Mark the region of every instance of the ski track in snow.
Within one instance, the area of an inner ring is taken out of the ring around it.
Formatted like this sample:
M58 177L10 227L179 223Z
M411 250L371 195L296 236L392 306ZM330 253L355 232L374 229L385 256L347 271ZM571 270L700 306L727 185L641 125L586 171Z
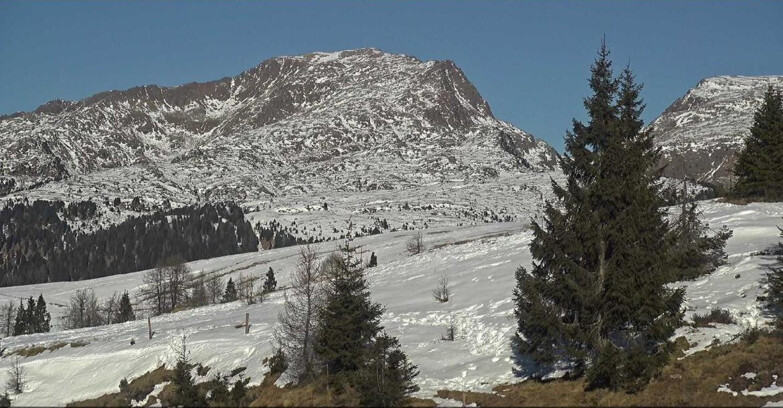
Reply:
M379 266L366 270L374 299L387 307L382 322L389 334L399 337L402 348L422 372L416 381L422 389L415 395L431 399L438 389L489 391L498 384L525 380L512 373L511 339L516 328L512 298L515 269L520 266L529 267L531 260L528 248L532 235L524 223L499 223L465 227L440 227L425 229L426 252L411 257L405 250L405 241L415 232L403 231L360 238L354 243L378 255ZM243 365L253 385L259 383L268 369L261 361L272 354L272 335L283 300L282 289L268 296L262 303L248 306L239 302L209 306L151 318L155 337L147 339L147 319L101 327L62 331L57 327L65 305L77 289L92 287L100 299L127 290L133 295L139 289L144 271L79 282L64 282L0 288L0 301L44 294L55 326L52 332L3 339L4 356L0 360L1 377L13 361L8 352L33 345L50 345L60 342L87 342L86 347L66 347L21 359L29 381L24 393L15 397L14 405L60 405L117 391L121 378L132 379L163 364L171 367L175 361L174 346L184 333L192 361L212 368L207 377L197 377L197 381L206 381L216 370L225 373ZM782 204L756 204L738 206L711 201L702 203L703 215L713 228L725 224L735 231L727 246L729 263L708 276L678 285L686 287L686 318L714 307L727 308L740 322L735 325L719 325L715 328L680 328L674 336L685 336L692 346L688 354L708 348L716 338L722 342L732 341L746 328L767 324L756 298L764 292L762 279L773 256L750 256L753 252L767 249L780 242L776 225L783 225ZM190 262L194 273L217 273L237 279L240 271L262 277L271 265L281 288L286 286L297 259L298 248L291 247ZM453 295L447 303L436 302L431 293L443 273L448 276ZM250 313L251 327L248 335L233 326L242 322L246 312ZM456 326L455 342L440 340L450 322ZM322 256L336 249L335 241L316 245Z

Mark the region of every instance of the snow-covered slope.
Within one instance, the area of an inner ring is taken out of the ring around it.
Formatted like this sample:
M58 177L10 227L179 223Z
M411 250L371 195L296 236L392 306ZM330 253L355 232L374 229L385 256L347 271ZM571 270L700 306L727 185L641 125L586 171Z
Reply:
M405 190L433 184L466 183L487 184L525 174L553 170L557 154L548 144L494 117L487 103L453 61L422 61L409 56L385 53L374 48L348 51L273 58L237 76L206 83L195 83L169 88L150 86L105 92L77 102L52 101L32 112L0 117L0 195L14 191L17 196L56 198L67 200L138 197L182 203L224 200L244 202L292 197L317 197L337 191L362 193L380 190Z
M367 271L373 298L387 307L382 322L388 332L400 338L402 347L420 369L418 396L432 397L439 388L489 390L500 383L522 380L512 373L511 341L516 325L512 313L512 292L515 268L531 264L528 245L532 236L523 223L499 223L468 227L427 228L425 238L430 250L418 256L408 256L404 244L412 232L397 232L357 239L355 243L377 253L380 265ZM81 348L66 347L21 359L29 378L29 388L14 401L19 405L58 405L115 391L121 378L133 378L164 363L171 364L175 357L170 345L186 333L193 360L223 372L245 365L253 382L259 382L267 368L260 361L272 354L272 333L283 296L280 290L260 304L249 306L238 303L210 306L153 318L154 339L148 341L146 320L88 329L54 332L3 339L6 355L0 359L0 372L4 372L14 359L7 352L32 345L82 341L90 343ZM681 328L677 334L687 336L694 352L708 347L715 337L726 342L746 327L766 324L756 297L763 293L762 278L772 257L752 255L779 242L777 226L783 224L783 204L736 205L713 202L702 203L706 220L715 227L724 223L735 231L727 246L730 263L708 276L686 284L686 318L714 307L728 308L741 323L713 328ZM286 285L296 262L297 248L285 248L194 262L189 264L194 271L235 277L242 271L262 276L270 266L275 269L280 287ZM137 293L143 272L85 281L2 288L0 295L9 301L43 292L55 317L63 313L62 307L77 288L93 287L100 298L125 289ZM442 274L448 275L454 296L444 305L434 300L431 291ZM439 340L452 320L457 328L457 339L453 342ZM253 325L248 335L233 326L241 322L248 311ZM322 254L335 249L335 243L322 243L317 248Z
M725 185L730 182L736 153L740 150L752 124L754 113L763 100L763 95L769 85L783 90L783 76L763 76L755 77L733 76L720 76L705 79L672 104L652 124L657 144L662 147L663 156L661 164L667 166L663 175L674 178L690 178L695 180Z

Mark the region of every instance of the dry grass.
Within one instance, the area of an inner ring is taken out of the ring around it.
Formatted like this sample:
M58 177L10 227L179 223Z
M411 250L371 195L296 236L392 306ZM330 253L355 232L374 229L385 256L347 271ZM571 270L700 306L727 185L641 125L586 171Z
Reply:
M20 349L12 351L9 355L18 355L24 357L31 357L42 353L47 350L51 352L55 351L68 345L68 343L58 342L47 347L42 345L38 346L33 346ZM80 344L85 345L88 343L71 343L72 347L79 347L78 345L74 346L74 344Z
M66 406L73 407L107 407L130 406L131 399L138 400L142 400L151 393L156 385L170 381L175 371L166 369L165 366L161 366L154 370L149 372L129 382L129 391L127 394L119 392L104 395L97 398L70 403Z
M290 386L279 388L274 384L280 374L271 375L267 374L260 385L248 388L248 396L252 398L251 407L305 407L328 406L359 406L359 396L357 392L348 386L339 387L337 391L334 386L327 388L326 378L322 377L304 385L294 387ZM405 405L412 407L433 407L437 405L434 401L416 398L409 398Z
M729 311L725 309L711 309L710 311L703 314L694 314L692 318L694 327L715 327L714 323L725 324L736 324L736 321Z
M519 384L498 386L494 390L496 394L465 392L465 401L483 406L580 406L589 405L612 406L763 406L766 402L783 400L783 396L764 398L731 394L716 391L723 384L728 384L733 391L752 390L771 385L773 373L783 377L783 338L761 333L755 341L745 340L739 343L721 346L680 359L674 356L671 363L641 392L633 394L603 390L585 391L585 383L583 379L569 381L557 380L548 382L528 381ZM459 391L443 390L438 392L439 397L463 401L463 393ZM745 372L755 372L758 376L752 380L741 377ZM687 345L681 337L678 341L680 347Z

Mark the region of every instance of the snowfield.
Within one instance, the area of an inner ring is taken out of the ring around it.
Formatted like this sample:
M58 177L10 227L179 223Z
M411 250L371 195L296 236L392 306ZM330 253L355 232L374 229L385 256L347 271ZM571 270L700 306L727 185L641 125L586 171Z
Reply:
M488 391L501 383L525 380L515 375L510 342L517 326L513 316L512 293L515 269L521 266L530 267L531 259L528 248L532 235L524 222L463 226L436 226L425 230L426 252L412 257L405 251L405 242L415 232L403 231L361 238L354 242L366 250L365 261L372 250L378 257L379 266L366 270L374 300L387 306L382 323L391 335L398 336L405 352L420 369L418 397L431 398L441 388ZM173 346L184 333L192 361L212 368L208 376L196 378L203 382L216 371L226 373L243 365L253 385L259 383L268 369L261 361L272 354L272 335L283 300L283 288L270 295L261 303L250 306L237 302L204 307L151 318L155 336L148 341L146 319L96 328L60 331L58 324L70 296L78 289L89 287L101 298L127 290L133 295L141 288L144 271L86 281L56 283L0 288L0 299L15 302L21 297L44 295L53 318L53 332L2 339L3 356L0 360L0 380L5 380L6 371L13 361L12 351L35 345L86 342L86 347L63 347L21 360L29 382L24 393L15 397L14 405L60 405L117 391L121 378L132 379L163 364L174 365ZM706 349L716 339L722 342L731 341L746 328L767 324L756 297L763 293L763 276L774 257L754 255L779 243L778 225L783 225L783 203L739 206L711 201L702 203L703 216L714 228L724 224L735 231L728 243L729 263L710 275L681 285L686 287L686 319L717 307L729 309L740 323L709 328L681 327L675 336L685 336L692 346L690 353ZM275 271L279 288L285 287L297 261L298 248L292 247L191 262L193 272L238 277L241 272L263 277L270 265ZM431 293L441 276L447 275L453 295L447 303L436 302ZM455 323L457 339L453 342L440 340L450 322ZM336 249L335 241L316 245L322 256ZM243 321L247 312L252 325L248 334L234 326Z

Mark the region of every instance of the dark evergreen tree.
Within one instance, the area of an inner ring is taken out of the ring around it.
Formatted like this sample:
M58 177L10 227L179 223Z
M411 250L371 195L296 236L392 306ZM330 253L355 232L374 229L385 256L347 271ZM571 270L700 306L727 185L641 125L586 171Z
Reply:
M327 366L330 374L337 374L345 372L354 372L364 365L366 351L382 328L380 324L380 318L384 310L382 306L372 302L368 286L360 260L355 255L356 248L351 246L350 239L346 239L345 244L340 247L341 262L336 263L329 273L324 305L317 314L317 328L315 346L315 353Z
M702 222L699 218L700 213L693 197L689 196L687 190L687 181L683 181L683 187L678 198L680 202L680 213L671 230L670 237L672 241L670 259L673 265L671 281L688 280L713 272L720 266L726 263L727 256L724 249L727 241L734 233L724 226L716 232L712 234L708 224Z
M372 252L370 258L369 262L368 267L376 267L377 265L377 258L374 252Z
M590 120L586 125L574 119L573 130L566 135L566 153L560 161L567 178L564 186L552 182L557 204L547 203L543 223L534 222L531 252L535 260L531 273L520 267L516 274L517 284L514 294L520 337L517 342L522 352L530 354L539 363L563 361L571 364L572 372L578 375L587 372L590 386L633 389L648 380L667 359L667 341L679 322L682 292L669 289L666 285L670 273L667 258L669 225L666 221L657 173L651 171L659 156L649 131L644 131L641 116L644 106L639 97L641 86L636 84L631 71L626 68L618 80L613 77L608 48L603 43L591 70L590 87L594 94L583 102ZM614 370L603 370L608 364Z
M745 140L745 145L738 157L733 171L737 178L733 191L734 196L778 201L783 199L783 142L783 97L780 90L776 90L770 85L765 93L763 103L755 113L754 122L750 130L750 134Z
M42 333L50 331L50 326L51 318L50 314L47 310L46 303L41 293L36 303L35 310L33 314L33 329L35 333Z
M222 299L222 303L226 303L236 301L238 298L238 293L232 278L229 278Z
M776 319L776 327L783 332L783 243L779 243L780 255L778 256L776 265L770 266L770 270L766 275L767 289L765 299L766 306ZM781 232L781 237L783 237L783 229L778 228Z
M275 277L273 269L270 267L268 270L262 289L264 293L275 292L277 283Z
M247 393L247 389L246 387L250 379L249 378L245 379L239 378L241 379L237 380L231 390L230 395L231 406L238 407L245 406L245 398Z
M121 323L129 321L135 320L135 315L133 311L128 292L126 290L121 297L115 318L115 323Z
M204 396L200 394L190 373L191 369L188 359L184 336L181 347L178 351L177 363L174 370L174 374L172 379L173 391L171 398L165 405L187 407L203 407L207 406Z
M418 386L414 383L414 379L419 373L416 366L407 361L407 356L400 349L399 343L396 338L384 333L375 339L369 351L365 364L357 374L356 388L360 395L360 405L365 406L373 406L384 407L403 406L408 395L419 390Z

